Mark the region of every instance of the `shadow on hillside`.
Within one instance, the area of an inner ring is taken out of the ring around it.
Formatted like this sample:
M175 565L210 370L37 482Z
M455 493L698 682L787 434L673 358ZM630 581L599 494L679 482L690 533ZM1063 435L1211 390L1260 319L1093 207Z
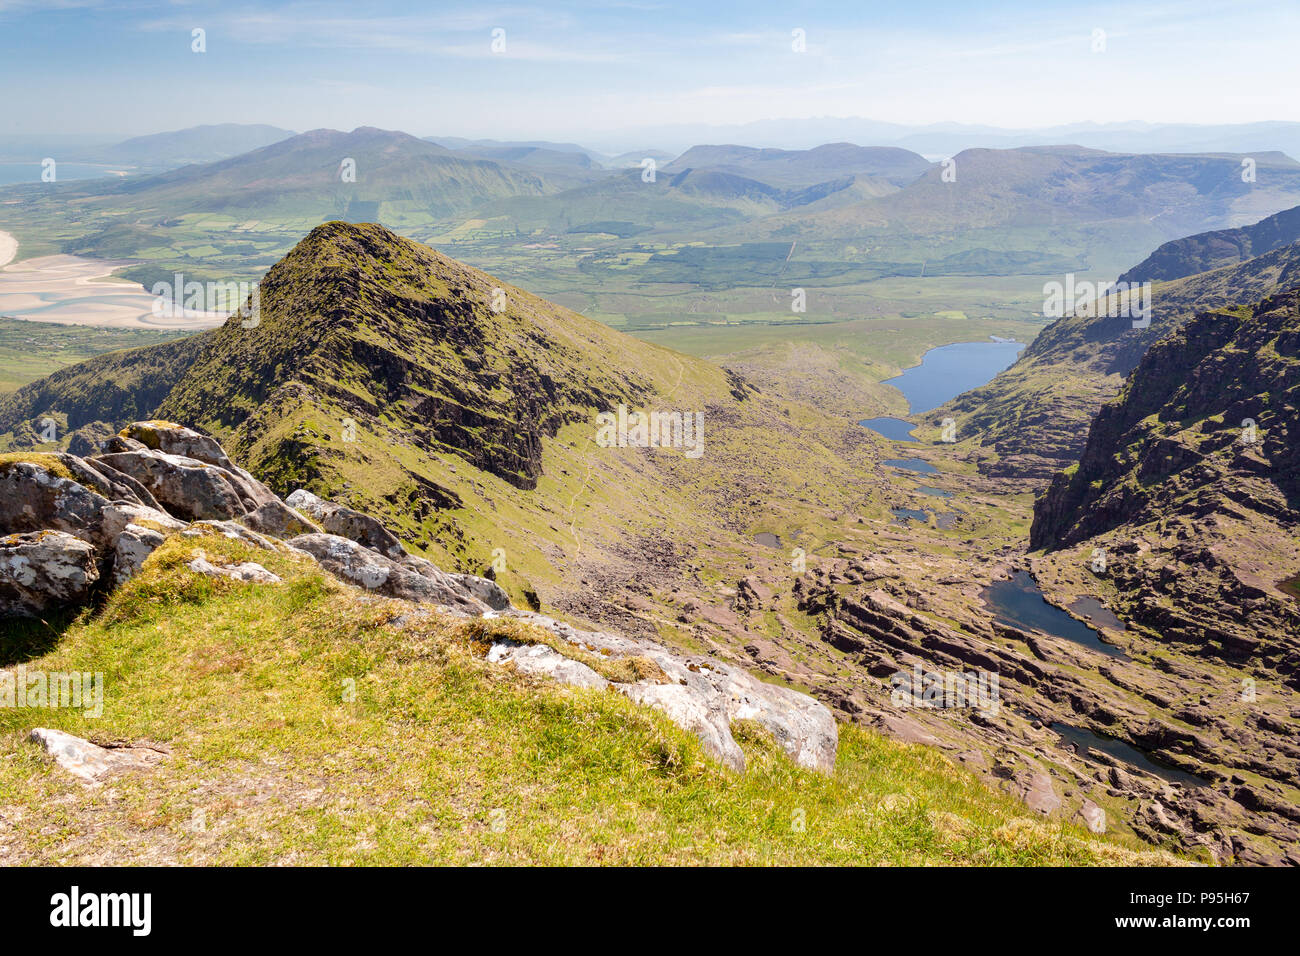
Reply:
M70 609L64 612L53 612L44 619L19 618L0 621L0 668L6 668L35 659L53 650L57 645L65 632L78 618L80 609Z

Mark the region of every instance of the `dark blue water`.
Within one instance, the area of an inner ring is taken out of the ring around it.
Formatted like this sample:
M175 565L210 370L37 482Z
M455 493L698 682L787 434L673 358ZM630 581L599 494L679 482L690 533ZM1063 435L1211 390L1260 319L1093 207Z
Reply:
M983 591L983 598L995 611L997 621L1022 629L1036 630L1073 641L1114 658L1125 660L1129 659L1123 652L1102 640L1098 632L1072 617L1063 610L1047 602L1031 575L1023 571L1017 571L1012 579L995 582Z
M989 341L960 343L938 347L925 353L920 364L883 383L898 388L910 404L909 415L927 412L963 393L984 384L1013 363L1024 345L1016 342Z
M902 507L891 508L891 513L898 522L904 525L909 519L919 521L923 523L928 523L929 519L929 512L925 510Z
M1093 750L1100 751L1170 782L1179 783L1192 787L1204 787L1210 782L1192 774L1164 763L1152 756L1122 740L1099 735L1085 729L1053 721L1050 727L1065 740L1073 744L1081 751Z
M860 425L872 430L888 439L898 441L916 441L911 432L917 426L913 423L890 417L880 417L859 421Z
M912 471L924 474L931 474L938 473L939 469L935 466L922 460L908 458L910 459L888 459L881 463L887 466Z

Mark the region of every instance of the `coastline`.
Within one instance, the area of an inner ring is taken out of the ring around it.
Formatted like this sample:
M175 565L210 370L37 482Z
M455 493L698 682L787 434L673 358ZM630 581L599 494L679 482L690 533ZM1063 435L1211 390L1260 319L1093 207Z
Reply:
M6 266L15 258L18 247L18 242L12 235L6 232L0 231L0 268Z

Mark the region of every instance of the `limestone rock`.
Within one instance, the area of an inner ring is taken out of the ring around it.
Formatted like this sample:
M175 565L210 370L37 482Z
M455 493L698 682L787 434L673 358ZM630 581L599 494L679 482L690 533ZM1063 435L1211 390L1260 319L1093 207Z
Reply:
M308 516L330 534L347 538L393 561L402 561L407 555L399 539L378 520L348 507L324 500L303 489L299 489L287 496L286 504Z
M35 728L30 732L29 740L42 746L62 768L85 783L95 786L111 774L149 768L165 757L162 752L146 747L101 747L88 741L62 731L45 728Z
M90 543L61 531L41 531L9 535L0 539L0 617L35 616L52 608L85 603L99 577L95 548Z

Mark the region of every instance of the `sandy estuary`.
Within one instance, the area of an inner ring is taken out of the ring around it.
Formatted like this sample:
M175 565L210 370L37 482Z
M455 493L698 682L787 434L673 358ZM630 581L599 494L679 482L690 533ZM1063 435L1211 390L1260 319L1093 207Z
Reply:
M197 330L217 326L226 319L225 313L187 311L171 314L155 315L155 297L141 285L115 277L113 273L128 263L119 261L91 259L72 255L54 255L13 262L19 245L12 235L0 231L0 315L33 321L121 328L186 329Z

